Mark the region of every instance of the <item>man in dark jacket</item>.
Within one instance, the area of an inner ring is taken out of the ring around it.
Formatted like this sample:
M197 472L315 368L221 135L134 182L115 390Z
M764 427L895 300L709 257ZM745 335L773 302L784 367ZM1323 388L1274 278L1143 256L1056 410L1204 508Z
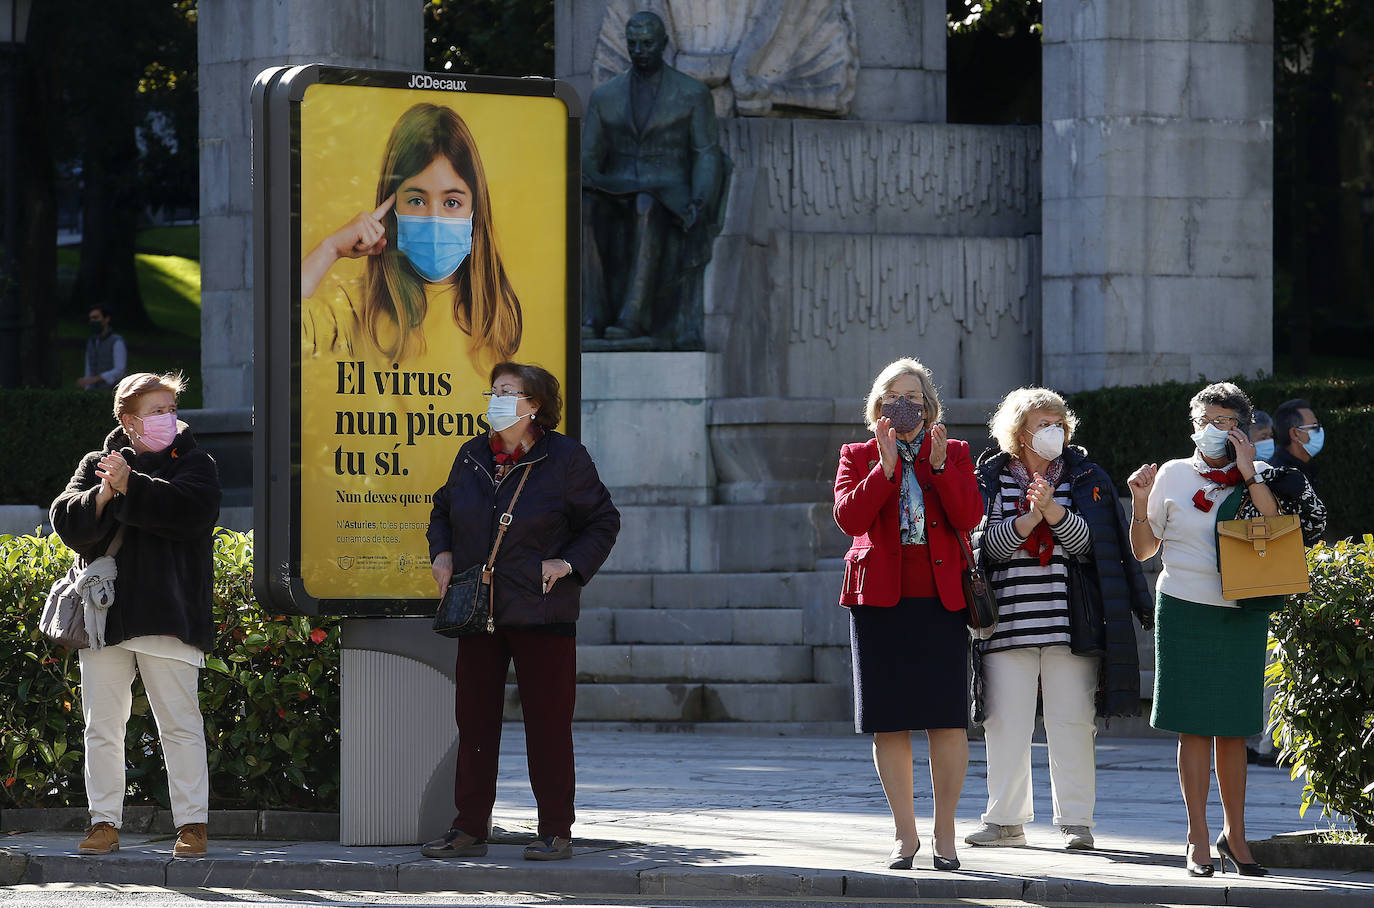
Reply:
M1295 468L1301 472L1316 492L1318 467L1313 461L1324 445L1324 430L1309 402L1304 399L1292 399L1281 404L1275 411L1273 418L1276 449L1270 466Z
M589 256L584 268L584 336L621 340L649 334L671 334L677 349L701 349L701 273L711 256L711 241L717 233L727 164L718 142L715 110L710 90L702 83L664 63L667 32L659 16L641 11L628 20L625 34L632 67L596 89L589 100L582 136L584 231Z
M54 531L77 553L79 568L115 550L115 600L106 613L102 640L97 628L87 627L92 646L80 650L82 707L85 724L85 780L92 824L77 850L83 854L107 854L117 849L125 788L125 729L132 707L131 686L137 669L151 702L167 764L172 814L179 831L173 855L191 857L205 855L209 781L203 721L198 702L198 673L212 644L213 532L222 496L215 463L176 416L176 396L185 385L180 376L139 373L124 378L115 393L115 414L120 423L101 448L86 455L49 511Z

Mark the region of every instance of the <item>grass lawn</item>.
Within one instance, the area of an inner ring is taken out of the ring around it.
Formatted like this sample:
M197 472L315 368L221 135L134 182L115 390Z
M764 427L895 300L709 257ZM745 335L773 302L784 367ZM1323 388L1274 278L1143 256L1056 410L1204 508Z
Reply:
M198 225L154 228L138 232L135 265L142 301L155 327L133 330L120 325L116 312L115 329L124 337L129 348L129 371L181 371L191 381L180 402L185 410L201 406L202 398L200 379L200 278ZM88 334L85 312L60 317L57 327L63 386L71 386L84 372L84 345ZM62 247L57 252L59 275L74 276L80 261L80 247Z

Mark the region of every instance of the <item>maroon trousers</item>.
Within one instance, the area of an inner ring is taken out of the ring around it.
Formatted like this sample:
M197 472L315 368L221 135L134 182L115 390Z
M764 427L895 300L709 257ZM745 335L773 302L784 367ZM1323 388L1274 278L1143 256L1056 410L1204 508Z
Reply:
M456 817L451 826L479 839L487 838L495 798L506 679L509 665L514 663L525 728L529 777L538 810L538 834L569 838L574 816L574 760L571 724L575 702L576 640L572 637L526 629L498 627L494 633L460 637L457 656L455 713L458 730L458 753L455 780Z

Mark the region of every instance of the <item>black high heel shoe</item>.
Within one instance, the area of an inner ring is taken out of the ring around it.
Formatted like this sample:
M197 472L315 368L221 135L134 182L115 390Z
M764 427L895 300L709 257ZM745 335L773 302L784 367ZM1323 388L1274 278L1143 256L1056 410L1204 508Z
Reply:
M943 871L956 871L960 869L960 862L958 858L944 858L937 854L933 854L933 869Z
M1215 867L1212 863L1202 864L1195 863L1191 857L1191 853L1192 844L1185 845L1185 859L1188 875L1194 877L1212 877L1215 871Z
M1221 833L1216 842L1216 848L1221 857L1222 873L1226 873L1226 863L1228 858L1240 875L1257 877L1268 876L1268 869L1256 862L1245 863L1237 861L1224 833Z
M896 846L890 855L888 869L899 870L908 870L912 869L914 856L920 851L921 845L919 838L916 845L911 855L902 855L900 852L900 845Z

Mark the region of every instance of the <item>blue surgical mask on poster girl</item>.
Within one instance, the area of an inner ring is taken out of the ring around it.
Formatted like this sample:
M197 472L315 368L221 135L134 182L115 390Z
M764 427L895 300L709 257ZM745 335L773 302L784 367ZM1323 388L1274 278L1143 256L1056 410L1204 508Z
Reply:
M455 273L472 250L472 218L457 218L437 216L418 216L397 214L397 243L399 251L406 256L411 265L420 276L430 283L443 281Z

